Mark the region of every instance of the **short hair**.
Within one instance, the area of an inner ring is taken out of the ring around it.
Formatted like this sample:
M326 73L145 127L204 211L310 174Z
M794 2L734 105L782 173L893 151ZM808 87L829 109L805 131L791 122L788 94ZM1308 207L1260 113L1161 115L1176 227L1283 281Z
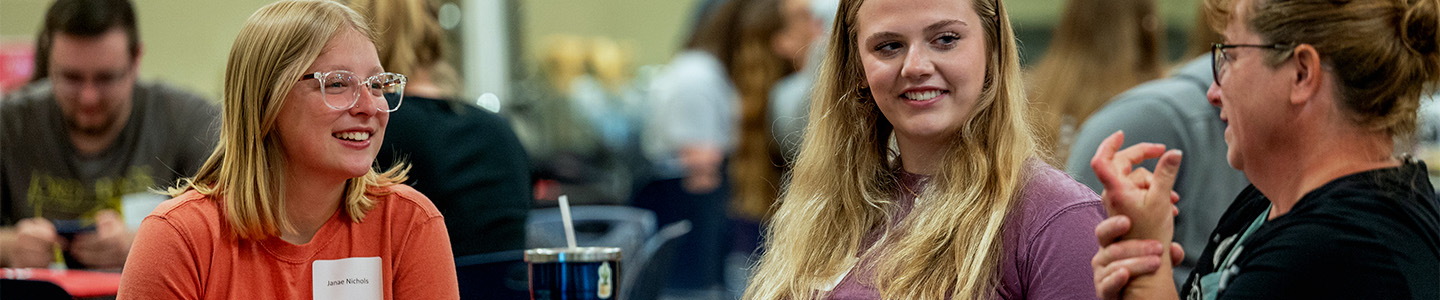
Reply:
M35 53L33 81L48 77L48 63L54 35L60 33L84 37L96 37L118 27L126 32L128 39L128 47L132 60L139 54L139 33L132 5L128 0L58 0L50 6L46 14L43 26L38 35Z

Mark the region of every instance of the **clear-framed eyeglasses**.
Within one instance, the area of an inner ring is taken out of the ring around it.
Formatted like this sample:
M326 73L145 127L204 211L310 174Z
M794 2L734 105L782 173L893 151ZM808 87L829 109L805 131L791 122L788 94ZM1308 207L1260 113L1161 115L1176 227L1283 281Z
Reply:
M345 110L355 107L358 103L359 97L363 94L385 99L385 101L369 101L375 104L376 109L387 112L395 112L403 102L403 94L407 79L403 74L384 72L361 80L354 73L343 70L336 70L327 72L316 72L302 76L299 81L314 79L319 80L321 93L327 106L337 110Z
M1211 46L1212 70L1212 74L1215 84L1219 87L1220 81L1228 70L1228 65L1235 59L1226 52L1231 49L1244 47L1278 51L1288 51L1293 49L1294 45L1287 43L1261 44L1224 44L1216 43Z

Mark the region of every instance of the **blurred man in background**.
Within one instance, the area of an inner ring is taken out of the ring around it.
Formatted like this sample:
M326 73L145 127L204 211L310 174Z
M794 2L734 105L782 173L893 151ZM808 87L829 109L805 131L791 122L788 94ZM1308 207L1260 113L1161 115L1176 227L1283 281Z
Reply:
M200 97L163 84L137 81L142 50L132 6L127 0L60 0L50 6L37 41L35 81L0 99L0 227L0 265L11 267L38 267L66 263L57 259L61 251L71 267L115 268L122 267L139 221L164 197L149 193L150 189L174 184L177 178L193 175L215 146L218 107Z

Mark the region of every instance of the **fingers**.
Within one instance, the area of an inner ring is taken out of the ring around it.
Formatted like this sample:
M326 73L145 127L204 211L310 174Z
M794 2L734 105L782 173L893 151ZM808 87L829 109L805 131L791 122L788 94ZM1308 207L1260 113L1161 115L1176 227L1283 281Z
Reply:
M72 247L68 251L73 255L75 259L89 267L100 268L117 268L123 266L130 245L125 237L112 235L102 235L98 233L78 234Z
M1099 299L1109 300L1114 299L1116 300L1121 299L1121 293L1125 285L1128 283L1129 277L1128 271L1122 268L1106 275L1097 274L1096 278L1097 282L1095 287Z
M16 227L16 231L19 239L25 240L28 242L42 242L48 244L58 243L60 239L52 222L42 218L26 218L17 223Z
M1148 199L1155 199L1159 197L1169 197L1174 198L1173 194L1173 186L1178 173L1178 168L1181 162L1183 154L1181 150L1171 150L1165 152L1155 167L1154 175L1151 179ZM1174 203L1179 200L1171 200ZM1156 193L1164 193L1159 195Z
M1147 189L1149 188L1152 175L1150 171L1142 167L1140 168L1136 168L1127 176L1137 189Z
M133 237L119 214L112 210L104 210L97 213L95 217L96 223L96 231L77 234L72 245L68 250L76 259L87 266L101 268L122 267Z
M1172 212L1172 216L1178 216L1179 212L1180 212L1177 205L1173 205L1178 203L1180 197L1178 193L1172 190L1171 193Z
M1119 238L1130 231L1131 223L1128 217L1123 215L1117 215L1106 219L1099 223L1096 228L1096 235L1098 243L1101 247L1105 247L1113 243Z
M118 226L123 228L125 225L120 214L113 210L109 209L99 211L95 215L97 230L102 230L107 227L114 227Z
M42 218L27 218L16 223L16 237L14 243L10 248L13 253L8 253L10 267L46 267L54 258L53 251L60 241L59 237L52 223Z
M1164 250L1160 242L1152 240L1126 240L1101 248L1092 259L1093 276L1098 297L1105 299L1117 299L1130 277L1154 273L1158 271L1161 266L1161 254Z
M1122 150L1118 150L1123 143L1124 136L1122 132L1117 131L1101 143L1095 155L1091 161L1091 167L1106 190L1113 190L1127 187L1124 176L1129 175L1132 166L1148 159L1158 157L1164 152L1165 146L1161 144L1147 143L1139 143Z
M1111 168L1111 162L1116 152L1123 143L1124 137L1123 131L1117 131L1102 141L1097 149L1096 154L1092 157L1091 164L1091 168L1096 174L1099 180L1106 189L1112 189L1120 185L1118 181L1119 171Z
M1124 240L1104 247L1099 250L1096 255L1092 257L1092 266L1109 266L1119 262L1135 258L1152 257L1156 259L1156 263L1158 268L1159 259L1163 252L1169 250L1162 246L1160 242L1153 240ZM1131 269L1133 276L1154 271L1140 272L1145 269Z
M1170 248L1171 254L1172 266L1179 266L1183 261L1185 254L1183 247L1178 242L1172 242Z
M1154 273L1159 270L1161 258L1157 255L1153 256L1148 256L1138 257L1120 260L1108 265L1101 272L1108 278L1110 274L1125 273L1127 278L1137 277ZM1106 287L1106 289L1123 289L1124 285L1128 284L1128 280L1124 281L1118 281L1110 284L1118 286L1110 287Z
M1115 154L1111 163L1113 166L1122 167L1127 169L1131 166L1141 163L1145 160L1160 157L1165 151L1165 144L1145 143L1142 142L1121 150Z

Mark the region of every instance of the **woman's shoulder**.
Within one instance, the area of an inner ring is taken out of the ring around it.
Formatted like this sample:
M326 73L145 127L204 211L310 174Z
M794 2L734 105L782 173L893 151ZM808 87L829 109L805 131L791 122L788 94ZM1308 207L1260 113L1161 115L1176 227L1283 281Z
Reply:
M201 193L195 190L191 189L171 199L164 201L154 208L148 215L148 217L155 217L167 220L188 222L200 219L207 219L213 217L218 217L221 209L213 197Z
M1026 162L1022 176L1024 180L1020 194L1022 203L1041 204L1048 206L1064 207L1092 205L1100 205L1099 197L1093 190L1078 182L1067 174L1038 159L1032 158Z
M1026 164L1023 175L1025 179L1017 202L1013 204L1010 215L1013 220L1011 226L1017 226L1028 236L1035 236L1056 226L1072 226L1085 227L1088 233L1106 216L1098 195L1087 187L1077 182L1065 173L1037 159L1031 159Z
M393 213L398 213L411 212L429 218L434 218L441 217L441 214L431 200L426 196L416 190L412 187L405 184L395 184L381 188L386 190L383 197L377 200L383 201L379 204L387 207Z

